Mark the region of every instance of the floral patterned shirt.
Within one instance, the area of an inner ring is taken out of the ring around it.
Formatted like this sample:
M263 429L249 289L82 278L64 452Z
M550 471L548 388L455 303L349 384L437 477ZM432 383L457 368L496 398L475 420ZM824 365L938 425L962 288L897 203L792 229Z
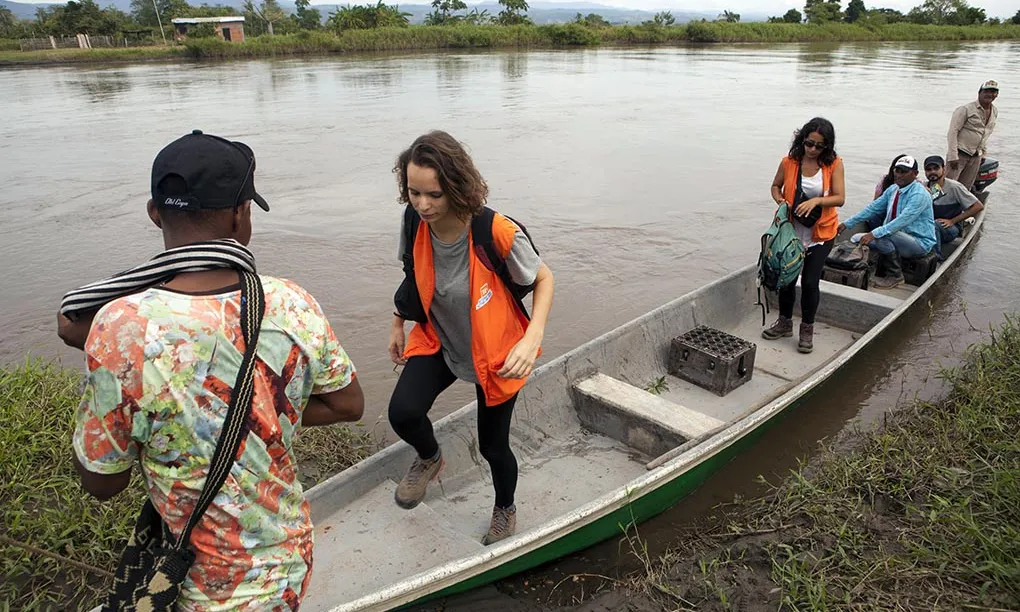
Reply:
M215 449L245 348L239 325L239 290L213 295L193 295L155 288L110 302L97 313L85 347L88 377L76 419L73 447L81 464L92 473L117 474L140 462L150 499L175 535L180 533L197 501ZM194 530L190 541L197 557L178 601L178 610L200 611L241 610L295 610L303 597L311 575L313 535L309 506L298 479L293 444L309 396L339 390L352 382L356 371L314 298L291 281L261 276L267 302L258 343L254 395L248 433L225 484Z

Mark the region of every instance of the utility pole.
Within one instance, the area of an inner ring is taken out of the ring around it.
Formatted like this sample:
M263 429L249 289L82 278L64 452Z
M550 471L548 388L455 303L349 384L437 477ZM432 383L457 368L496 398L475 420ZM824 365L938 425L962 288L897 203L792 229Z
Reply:
M165 46L167 43L165 34L161 20L161 18L158 7L156 3L156 0L152 0L154 9L156 14L162 37Z

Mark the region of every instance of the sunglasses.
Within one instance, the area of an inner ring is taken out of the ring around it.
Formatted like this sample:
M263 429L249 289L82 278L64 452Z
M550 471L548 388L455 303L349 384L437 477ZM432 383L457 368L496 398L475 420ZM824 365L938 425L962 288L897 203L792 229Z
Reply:
M816 142L811 140L803 140L803 144L806 148L810 148L815 149L822 150L826 149L825 144Z

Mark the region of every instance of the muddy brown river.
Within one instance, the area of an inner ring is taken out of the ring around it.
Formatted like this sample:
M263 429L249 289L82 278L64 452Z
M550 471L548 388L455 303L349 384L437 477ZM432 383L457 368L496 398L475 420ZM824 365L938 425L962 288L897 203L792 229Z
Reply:
M63 347L54 334L54 312L63 291L142 261L161 250L160 235L144 215L151 159L164 144L195 128L245 141L258 155L257 184L273 212L254 211L253 249L261 272L293 279L316 295L358 368L367 399L365 424L392 441L383 413L396 377L386 351L392 294L402 274L395 257L400 214L392 168L397 153L425 130L443 128L467 144L491 189L490 205L525 222L557 279L543 362L689 291L756 260L758 238L772 214L768 185L796 127L816 114L833 120L847 179L846 216L862 208L895 154L943 154L952 109L975 98L978 85L990 77L1000 81L999 122L988 152L1003 165L990 199L987 224L971 252L932 298L750 450L670 512L641 529L653 548L666 543L675 526L701 516L716 503L759 490L758 473L775 479L816 450L819 441L855 423L870 424L902 400L939 393L937 372L1020 303L1020 211L1015 200L1020 184L1020 42L761 45L382 55L212 63L37 68L0 70L0 363L15 363L35 354L83 368L80 353ZM614 541L500 586L535 600L570 601L570 590L530 592L579 568L627 571L629 560ZM471 388L459 383L435 405L437 418L473 399Z

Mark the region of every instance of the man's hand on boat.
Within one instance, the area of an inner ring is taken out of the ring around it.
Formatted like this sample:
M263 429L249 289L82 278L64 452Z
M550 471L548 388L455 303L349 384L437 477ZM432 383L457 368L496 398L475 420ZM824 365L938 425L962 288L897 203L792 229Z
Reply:
M536 361L542 339L535 334L526 332L523 338L512 348L497 375L503 378L512 379L524 378L530 375Z
M406 365L407 360L403 355L405 347L405 341L404 320L395 314L390 333L389 346L388 348L391 360L397 365L401 366Z

